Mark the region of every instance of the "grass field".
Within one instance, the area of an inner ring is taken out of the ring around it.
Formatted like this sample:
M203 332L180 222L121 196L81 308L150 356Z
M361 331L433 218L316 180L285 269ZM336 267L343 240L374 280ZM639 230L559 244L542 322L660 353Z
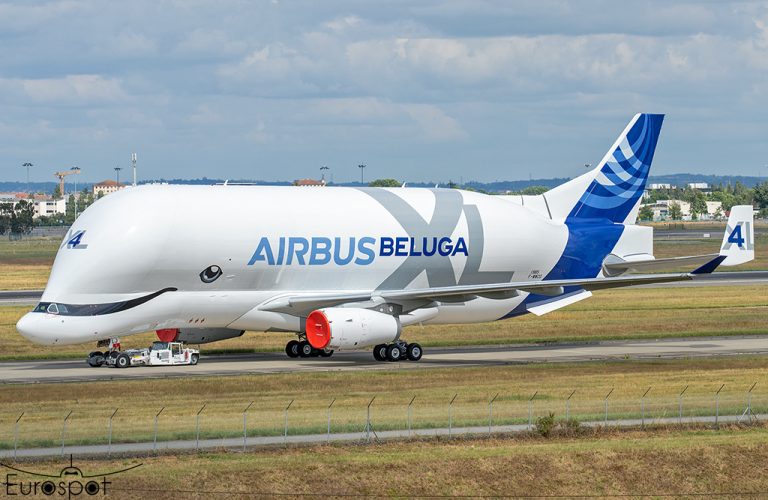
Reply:
M300 494L333 498L343 496L404 497L449 496L629 496L676 497L714 495L731 498L748 496L762 497L768 494L768 476L764 473L768 462L768 433L765 427L757 426L748 429L694 430L664 430L653 432L600 432L594 436L550 439L519 437L511 439L491 439L397 443L369 446L339 446L266 450L253 453L208 453L197 455L102 461L75 460L84 472L118 470L139 463L144 464L135 470L114 476L110 494L122 498L209 498L215 496L234 498L265 498ZM60 460L26 465L36 471L56 473L67 463Z
M691 360L563 364L435 369L428 372L407 370L276 374L154 380L114 381L0 386L0 447L13 448L13 424L22 411L19 446L55 446L60 443L62 418L71 410L66 443L105 443L108 417L116 407L120 409L114 421L114 442L152 441L153 417L164 406L158 429L159 439L195 438L195 413L206 403L200 425L201 437L216 438L242 436L242 412L251 400L255 402L249 411L249 435L282 435L284 408L294 399L289 418L290 434L325 433L328 404L334 399L332 432L363 432L367 403L376 396L371 417L376 430L405 429L408 402L415 396L412 417L413 427L430 428L448 425L448 402L457 394L453 410L453 425L488 425L488 401L498 393L494 406L494 424L527 423L529 398L536 393L532 408L534 417L553 412L562 419L567 396L575 391L570 404L571 416L587 420L603 419L604 397L610 390L610 418L640 418L640 397L651 386L645 402L647 419L678 416L678 395L686 385L684 416L714 413L714 393L724 383L720 401L720 414L742 413L746 405L746 392L756 381L752 402L755 413L768 411L768 368L763 357L729 357Z
M419 342L426 346L447 346L567 341L591 341L607 339L681 337L723 335L768 334L766 319L768 311L768 294L763 286L725 287L635 289L597 291L592 298L541 317L530 315L503 321L470 325L453 325L415 326L406 328L402 337L412 342ZM66 346L52 348L33 344L22 337L15 331L15 323L30 307L7 307L0 307L0 359L12 359L58 357L83 357L94 348L93 344ZM295 337L290 334L248 332L242 337L202 346L203 354L207 351L281 351L288 340ZM156 337L153 333L124 337L124 345L131 347L147 347Z

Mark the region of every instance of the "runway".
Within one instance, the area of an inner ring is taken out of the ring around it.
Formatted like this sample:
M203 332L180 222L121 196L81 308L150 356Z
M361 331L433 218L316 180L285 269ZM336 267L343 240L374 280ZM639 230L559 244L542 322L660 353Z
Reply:
M376 362L369 351L361 352L335 353L332 358L308 358L290 359L281 353L265 353L242 355L203 355L199 364L195 366L109 368L91 368L82 360L18 361L0 363L0 383L7 384L145 379L202 376L230 376L246 374L259 374L377 370L414 370L430 368L452 368L552 362L584 362L600 360L661 359L720 356L743 354L768 354L768 335L764 336L718 337L683 339L612 341L582 344L512 345L504 346L448 348L425 348L425 355L420 362Z
M749 285L760 284L768 284L768 271L747 271L743 272L719 272L711 274L699 275L689 281L643 285L629 288L658 288L681 287L724 286ZM37 303L42 295L43 290L19 290L17 291L0 291L0 305L33 305Z

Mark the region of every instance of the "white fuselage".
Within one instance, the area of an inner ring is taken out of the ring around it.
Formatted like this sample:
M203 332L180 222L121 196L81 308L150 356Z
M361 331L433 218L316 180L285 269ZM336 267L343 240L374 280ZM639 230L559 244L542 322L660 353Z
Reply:
M76 220L58 253L41 302L68 305L118 304L171 288L142 304L107 314L79 315L29 313L17 324L21 333L38 343L69 344L166 328L213 327L264 331L271 330L302 331L302 317L260 310L259 306L288 294L420 288L542 279L556 265L570 236L567 226L501 197L451 189L303 188L292 187L151 185L127 189L100 199ZM506 315L524 299L525 293L504 300L481 298L465 302L436 304L436 311L420 319L430 323L490 322ZM212 266L222 275L206 284L200 273Z

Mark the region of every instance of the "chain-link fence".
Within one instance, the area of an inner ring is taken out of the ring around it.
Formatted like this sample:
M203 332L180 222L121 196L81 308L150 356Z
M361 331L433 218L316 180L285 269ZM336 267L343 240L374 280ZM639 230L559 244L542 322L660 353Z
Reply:
M263 401L256 398L236 404L229 402L192 403L185 405L164 406L158 395L156 407L146 402L142 406L83 408L77 406L54 412L44 407L29 408L13 414L7 409L0 409L0 449L3 456L13 456L18 449L59 448L64 455L69 447L88 445L114 445L120 443L151 443L151 449L166 448L170 441L199 444L200 440L244 440L259 437L271 437L270 443L301 441L300 436L313 436L314 443L340 435L370 441L380 435L403 437L432 432L450 437L463 433L500 432L533 429L540 417L554 415L555 419L583 425L643 425L702 422L716 425L724 421L752 422L768 412L768 394L756 390L756 384L744 390L728 391L721 385L717 392L692 394L683 386L677 395L654 395L652 387L640 389L636 398L614 398L612 388L601 398L580 398L578 391L567 391L563 397L546 396L536 391L530 394L500 394L459 393L443 400L426 394L378 397L374 394L347 395L325 400L310 397Z

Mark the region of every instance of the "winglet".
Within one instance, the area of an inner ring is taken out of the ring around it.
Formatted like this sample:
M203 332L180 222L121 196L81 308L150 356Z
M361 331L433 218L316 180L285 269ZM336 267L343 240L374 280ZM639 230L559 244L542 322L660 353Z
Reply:
M722 266L733 266L745 263L753 260L755 255L754 248L754 236L753 207L749 205L732 206L721 246L720 255L726 257L722 262Z
M691 274L697 275L698 274L711 274L727 257L723 255L719 255L710 261L691 272Z

